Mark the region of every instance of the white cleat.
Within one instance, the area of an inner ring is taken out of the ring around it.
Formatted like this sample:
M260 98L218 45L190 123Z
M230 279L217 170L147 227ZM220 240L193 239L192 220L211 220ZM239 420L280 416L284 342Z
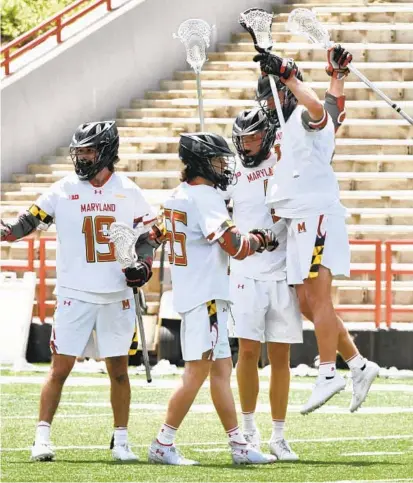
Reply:
M230 442L231 454L234 465L264 464L274 463L276 459L273 455L265 454L260 451L256 449L250 444L242 444L234 443Z
M261 439L260 432L257 430L254 431L244 432L243 435L245 439L252 447L258 451L260 451Z
M270 440L269 445L271 454L272 454L280 461L298 461L299 457L291 448L288 442L283 438L274 440Z
M31 451L31 461L53 461L55 458L55 453L52 447L50 442L38 442L34 441Z
M112 455L114 460L121 461L138 461L139 459L132 451L129 445L128 444L124 444L122 445L114 445L112 449Z
M149 448L148 459L150 463L170 465L185 466L199 465L199 462L192 460L184 458L176 447L175 445L168 446L160 444L159 442L155 440L152 443Z
M350 406L350 412L354 412L357 411L365 400L372 384L374 380L379 373L379 366L375 363L371 361L366 360L366 364L363 370L361 369L355 369L351 370L351 376L353 388L352 394L352 398Z
M323 376L318 376L311 395L308 401L302 408L300 412L304 415L309 413L320 407L324 404L336 394L342 391L345 387L346 383L343 377L337 372L334 378L328 379Z

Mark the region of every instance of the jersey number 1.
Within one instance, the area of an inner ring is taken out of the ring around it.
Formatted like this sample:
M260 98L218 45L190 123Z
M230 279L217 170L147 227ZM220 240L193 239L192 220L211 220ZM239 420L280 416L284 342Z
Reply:
M109 241L108 237L103 234L103 232L107 231L112 223L117 220L111 216L97 216L93 218L92 216L86 216L83 221L82 232L85 236L86 260L88 263L101 262L112 262L116 260L114 244ZM100 244L107 245L109 250L104 252L101 252L96 249L96 244Z
M280 220L280 217L277 216L276 217L274 208L271 208L270 213L271 213L272 221L275 223ZM264 193L266 196L267 191L268 181L268 179L265 179L264 182Z
M187 266L186 243L186 234L182 232L176 231L176 223L180 222L187 226L187 213L181 211L166 209L164 209L164 214L165 220L169 220L172 230L167 230L166 234L166 238L169 242L170 246L169 257L169 263L178 266ZM177 243L181 245L181 250L180 248L181 255L177 254L174 249L174 244Z

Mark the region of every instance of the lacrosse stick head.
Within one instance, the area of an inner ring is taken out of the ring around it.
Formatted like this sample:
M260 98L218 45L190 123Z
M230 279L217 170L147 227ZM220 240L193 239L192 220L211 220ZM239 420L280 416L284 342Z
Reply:
M136 230L124 223L120 222L113 222L109 229L109 238L115 247L115 253L116 259L120 264L124 268L132 267L136 266L137 260L137 256L135 246L138 239L142 232L142 230Z
M206 51L210 44L210 39L213 28L206 21L199 19L188 19L180 24L177 34L173 34L173 38L178 38L185 46L187 56L186 60L196 73L200 73L203 65L207 59L206 56Z
M297 8L290 13L287 24L287 29L293 33L299 35L303 35L313 43L321 44L326 49L330 47L333 43L330 38L330 35L326 27L319 22L314 12L308 9L302 8Z
M258 8L250 8L240 14L239 22L244 29L249 32L253 40L256 50L260 52L271 50L273 44L271 32L272 23L274 15L265 11L265 10Z

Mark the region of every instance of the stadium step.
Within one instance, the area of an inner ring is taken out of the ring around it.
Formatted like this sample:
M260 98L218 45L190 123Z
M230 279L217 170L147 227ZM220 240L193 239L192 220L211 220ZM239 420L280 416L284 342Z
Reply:
M409 139L413 137L413 126L403 119L356 119L348 118L336 135L337 139L342 138L353 138L374 139L385 136L389 139ZM153 124L168 126L170 134L177 136L183 132L198 132L200 129L200 122L195 111L192 116L184 117L151 117L156 115L169 114L172 116L178 116L184 112L179 109L146 108L144 109L120 109L119 115L127 117L140 117L139 125L155 125ZM204 120L205 128L213 132L229 138L232 134L233 122L233 117L238 114L239 109L235 109L234 115L226 117L212 117L206 116ZM121 128L121 136L126 138L139 137L135 130L136 128Z
M335 42L352 43L352 42L379 43L409 43L413 42L413 24L404 22L402 23L384 23L346 22L341 24L329 22L328 29L331 35L331 39ZM273 28L272 33L273 42L303 42L303 36L293 34L285 28L286 24L276 23ZM236 43L241 42L250 42L251 38L250 34L246 32L234 33L231 37L231 41Z
M202 80L220 80L235 81L241 78L256 81L260 73L259 68L255 62L230 61L210 62L205 64L202 74ZM359 62L354 65L369 78L375 81L413 81L413 62ZM325 81L326 76L325 69L326 62L305 62L300 62L300 69L304 77L308 81ZM192 71L175 71L174 75L174 79L179 80L195 80L197 75ZM348 77L348 81L357 81L358 79L352 72Z
M413 61L413 52L411 44L392 44L354 43L346 43L346 48L353 54L353 63L366 62L409 62ZM274 50L282 57L292 57L296 62L309 61L320 62L325 62L326 56L325 50L321 45L304 42L290 42L286 43L278 42L273 45ZM219 52L212 52L208 54L209 61L221 61L228 62L251 61L256 52L253 44L250 40L245 42L219 44Z
M197 116L198 102L196 97L174 99L133 99L130 108L122 108L118 110L119 117L116 122L121 133L125 133L127 128L140 128L151 125L152 117L155 125L158 119L166 118L164 123L170 123L169 119L176 117L188 119L186 115L180 116L188 109ZM372 119L380 119L391 124L393 120L402 120L399 114L386 103L379 100L346 100L345 106L347 118L346 123L352 121L359 122ZM257 107L253 92L249 99L236 99L226 98L204 99L205 118L222 118L229 123L233 122L233 118L242 110ZM413 112L413 101L399 101L397 105L407 112Z
M257 85L257 76L252 78L242 79L238 78L232 81L224 80L206 80L202 78L203 97L207 98L226 97L233 99L244 99L249 100L254 99ZM162 91L151 91L147 93L146 98L161 98L174 99L175 93L181 98L192 97L196 96L196 80L161 80L160 85ZM378 82L372 78L379 89L392 99L413 100L413 82L402 82L398 80ZM377 100L376 94L363 83L357 79L353 81L346 81L346 99L351 100ZM325 78L316 82L309 82L310 86L314 89L318 96L322 99L329 85Z

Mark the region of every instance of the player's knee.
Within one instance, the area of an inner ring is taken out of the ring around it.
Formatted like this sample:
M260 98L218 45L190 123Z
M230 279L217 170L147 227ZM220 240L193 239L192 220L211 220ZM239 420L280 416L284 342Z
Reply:
M56 366L51 369L49 377L55 383L62 385L64 384L71 371L71 367L64 366L56 367Z
M272 369L280 371L281 370L290 370L290 344L276 343L268 343L268 356Z
M193 387L198 386L200 387L206 379L210 371L211 367L211 360L205 359L193 361L186 362L185 367L183 378L184 384L189 385Z
M260 343L256 344L240 344L238 358L248 362L254 362L258 363L258 360L260 356L260 349L261 351Z
M211 382L214 380L230 380L231 375L232 371L232 362L231 358L221 359L217 360L212 364L210 372L210 376Z
M116 373L111 376L110 377L112 383L115 383L121 385L128 384L129 382L129 377L127 373L128 372L119 372L121 373Z

